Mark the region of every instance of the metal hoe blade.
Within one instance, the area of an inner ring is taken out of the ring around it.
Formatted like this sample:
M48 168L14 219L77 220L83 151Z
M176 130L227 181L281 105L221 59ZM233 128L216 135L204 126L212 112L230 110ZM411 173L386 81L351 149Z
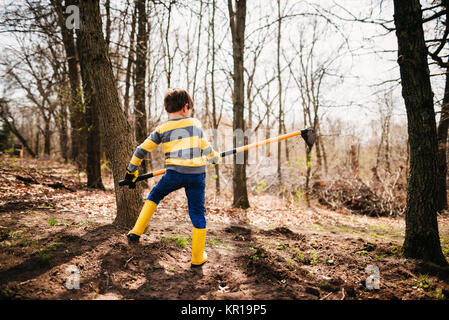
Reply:
M315 131L311 128L306 128L308 129L301 130L301 135L304 139L310 150L314 144L316 140L316 136Z

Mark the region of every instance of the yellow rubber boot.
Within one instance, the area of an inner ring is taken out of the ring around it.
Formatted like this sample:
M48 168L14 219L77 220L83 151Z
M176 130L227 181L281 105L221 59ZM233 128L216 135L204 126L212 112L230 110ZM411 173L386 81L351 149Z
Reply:
M156 203L150 200L146 200L133 229L127 235L134 234L140 237L144 231L148 224L154 212L156 211L157 205Z
M208 229L198 229L194 227L193 229L192 236L192 253L191 266L194 267L200 266L204 264L207 260L207 256L205 252L204 251L206 235L206 230Z

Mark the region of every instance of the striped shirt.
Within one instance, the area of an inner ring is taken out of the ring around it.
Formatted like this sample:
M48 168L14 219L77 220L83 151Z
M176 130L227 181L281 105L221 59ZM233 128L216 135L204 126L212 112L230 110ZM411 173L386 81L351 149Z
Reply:
M171 169L183 173L191 174L204 173L206 170L206 165L208 161L217 163L219 158L219 153L214 150L206 139L199 120L189 117L181 117L183 118L171 119L157 127L143 143L137 147L128 166L129 172L135 172L148 152L151 152L157 145L162 144L163 151L165 156L166 169Z

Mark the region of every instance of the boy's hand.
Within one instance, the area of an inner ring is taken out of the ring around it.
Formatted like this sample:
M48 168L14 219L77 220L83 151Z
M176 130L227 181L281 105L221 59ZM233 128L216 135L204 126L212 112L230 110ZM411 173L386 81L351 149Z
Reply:
M219 164L221 161L221 157L219 154L213 158L208 161L213 165Z
M131 181L130 182L128 185L130 189L132 189L136 188L136 184L135 183L138 177L138 170L131 172L127 170L125 177L125 180Z

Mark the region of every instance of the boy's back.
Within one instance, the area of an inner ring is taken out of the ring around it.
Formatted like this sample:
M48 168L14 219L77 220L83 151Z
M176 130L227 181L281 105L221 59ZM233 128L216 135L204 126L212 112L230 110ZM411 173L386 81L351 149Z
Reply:
M218 153L213 150L203 132L200 121L194 118L188 117L180 117L182 118L170 119L157 127L150 135L136 150L128 168L129 171L135 171L147 153L152 151L157 145L162 144L163 151L165 156L166 169L174 170L181 173L190 174L204 173L206 169L207 159L213 162L217 160Z
M138 242L140 237L143 232L161 200L170 193L181 188L185 189L188 202L189 215L193 224L192 239L192 266L200 266L207 261L207 256L204 251L206 232L205 201L205 175L207 161L218 163L220 156L209 144L198 120L190 117L193 106L193 102L189 94L184 89L169 89L164 98L164 106L169 115L169 120L157 127L143 143L136 149L128 166L125 179L131 181L130 188L135 187L135 182L138 176L138 168L147 153L155 149L157 145L162 144L167 169L165 174L151 191L141 211L134 227L128 234L129 241Z

